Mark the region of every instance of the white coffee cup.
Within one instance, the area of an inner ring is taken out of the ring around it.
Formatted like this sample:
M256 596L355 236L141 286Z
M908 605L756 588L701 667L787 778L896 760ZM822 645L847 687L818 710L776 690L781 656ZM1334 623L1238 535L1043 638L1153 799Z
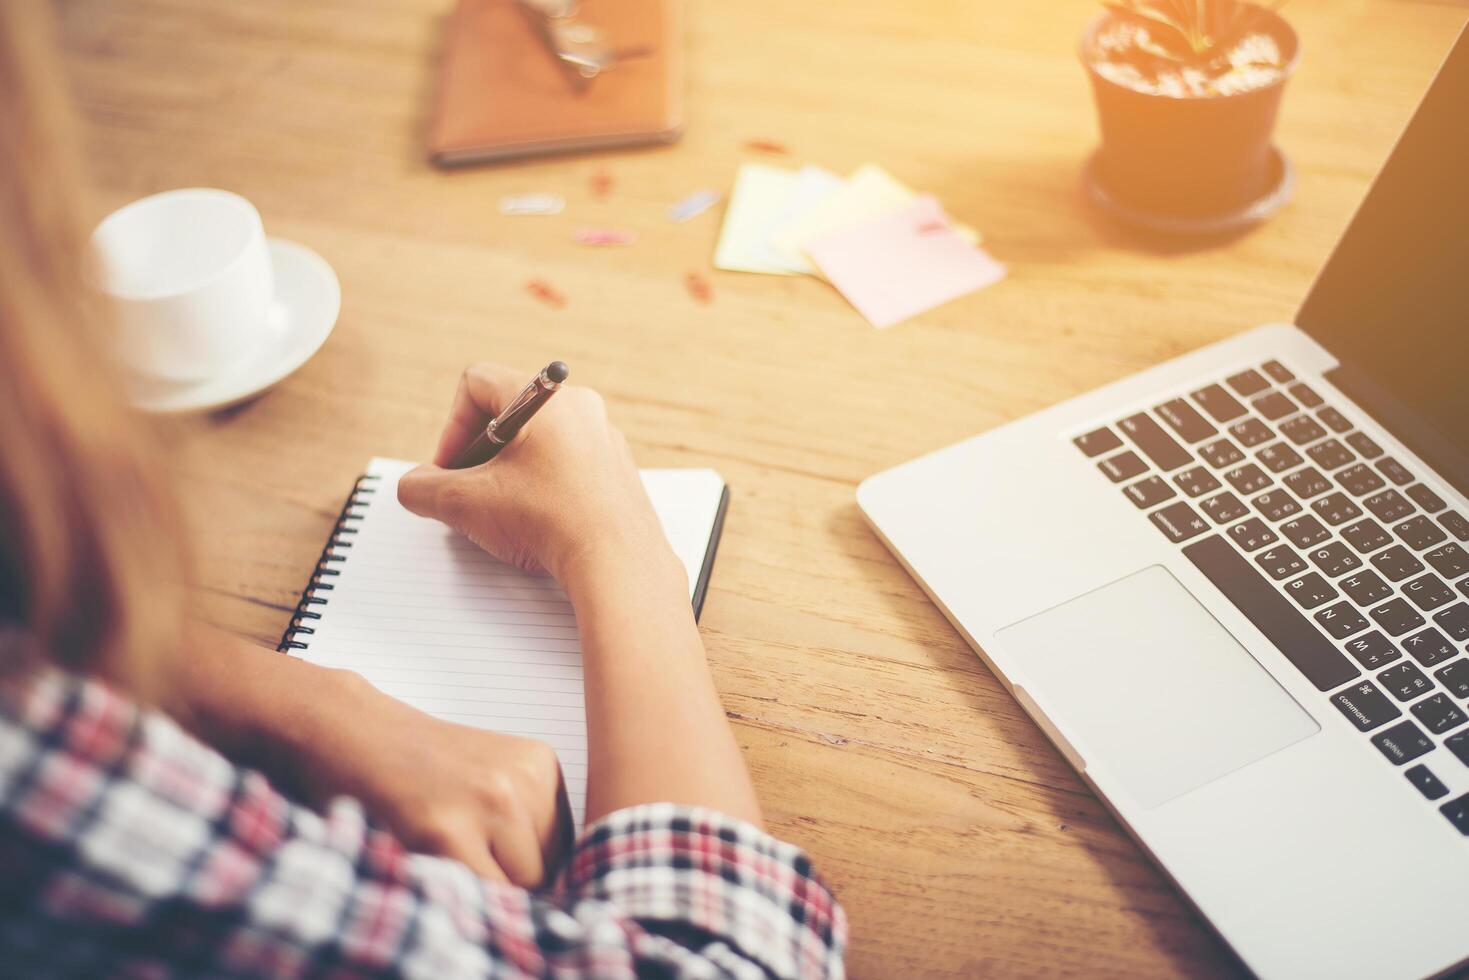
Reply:
M255 207L241 196L218 189L190 188L164 192L132 202L103 219L91 238L98 262L97 285L114 304L117 356L134 372L174 381L192 381L214 377L241 361L272 330L273 270L261 219Z

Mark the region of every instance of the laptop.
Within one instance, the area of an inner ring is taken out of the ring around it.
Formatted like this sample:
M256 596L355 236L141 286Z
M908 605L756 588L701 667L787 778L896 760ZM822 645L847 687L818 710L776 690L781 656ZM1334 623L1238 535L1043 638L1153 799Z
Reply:
M867 479L856 494L869 523L1060 751L1254 973L1267 977L1422 977L1469 961L1469 162L1469 32L1462 34L1292 323L1263 326Z

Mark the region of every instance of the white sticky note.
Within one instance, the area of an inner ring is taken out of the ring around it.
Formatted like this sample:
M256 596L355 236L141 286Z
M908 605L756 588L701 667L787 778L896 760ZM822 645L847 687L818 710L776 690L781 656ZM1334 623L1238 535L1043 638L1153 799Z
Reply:
M957 233L934 198L922 197L908 205L859 225L834 232L810 242L808 251L825 276L875 327L887 327L954 299L997 282L1005 276L1006 268Z
M847 179L845 185L800 216L784 225L772 235L771 245L781 256L805 253L810 242L900 209L917 199L919 195L877 165L868 163L861 166ZM972 244L977 243L980 235L971 228L955 223L953 231Z
M713 264L717 269L779 275L796 275L768 245L772 225L781 216L784 203L796 186L798 175L795 171L758 164L743 164L738 172L729 199L714 256Z

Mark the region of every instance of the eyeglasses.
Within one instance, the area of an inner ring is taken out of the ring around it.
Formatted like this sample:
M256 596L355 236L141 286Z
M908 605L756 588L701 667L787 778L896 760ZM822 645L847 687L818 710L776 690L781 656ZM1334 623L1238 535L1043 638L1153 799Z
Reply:
M551 56L563 69L568 82L575 92L586 92L596 78L627 60L648 56L653 52L650 47L612 48L600 28L578 19L580 8L579 0L519 0L520 7L527 13Z

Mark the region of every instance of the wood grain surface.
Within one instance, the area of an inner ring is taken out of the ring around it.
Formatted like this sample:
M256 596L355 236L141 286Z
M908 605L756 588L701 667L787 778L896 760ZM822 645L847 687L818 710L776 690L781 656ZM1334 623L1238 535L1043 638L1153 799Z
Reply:
M341 320L320 355L266 397L219 415L182 421L169 430L198 543L197 594L203 616L267 644L278 638L347 490L371 454L421 458L431 451L460 368L480 358L534 368L558 356L605 395L645 466L716 466L734 494L702 626L711 662L776 833L808 848L849 909L855 977L1231 975L1241 968L1072 772L861 521L853 488L865 476L1260 322L1289 318L1465 18L1465 5L1407 0L1295 0L1286 11L1304 40L1304 60L1287 90L1277 139L1301 177L1295 199L1275 220L1246 234L1189 245L1138 237L1091 213L1078 192L1078 169L1096 140L1092 105L1074 43L1096 6L1086 0L846 0L842 3L693 0L688 10L688 133L673 147L441 173L425 163L424 135L446 0L65 0L63 34L103 210L152 191L198 185L231 188L258 204L270 234L306 243L333 264L344 286ZM727 189L737 165L748 159L846 169L875 160L985 232L988 247L1013 270L1006 282L885 332L873 330L823 282L710 272L718 211L679 226L664 217L668 205L697 187ZM528 190L564 194L565 214L532 218L499 215L499 196ZM579 226L615 226L639 233L633 247L593 250L570 240ZM550 309L526 291L539 278L566 294L566 308ZM695 302L683 282L695 270L712 282L713 302ZM784 143L785 159L748 149L751 139ZM591 187L599 170L612 178L604 200Z

